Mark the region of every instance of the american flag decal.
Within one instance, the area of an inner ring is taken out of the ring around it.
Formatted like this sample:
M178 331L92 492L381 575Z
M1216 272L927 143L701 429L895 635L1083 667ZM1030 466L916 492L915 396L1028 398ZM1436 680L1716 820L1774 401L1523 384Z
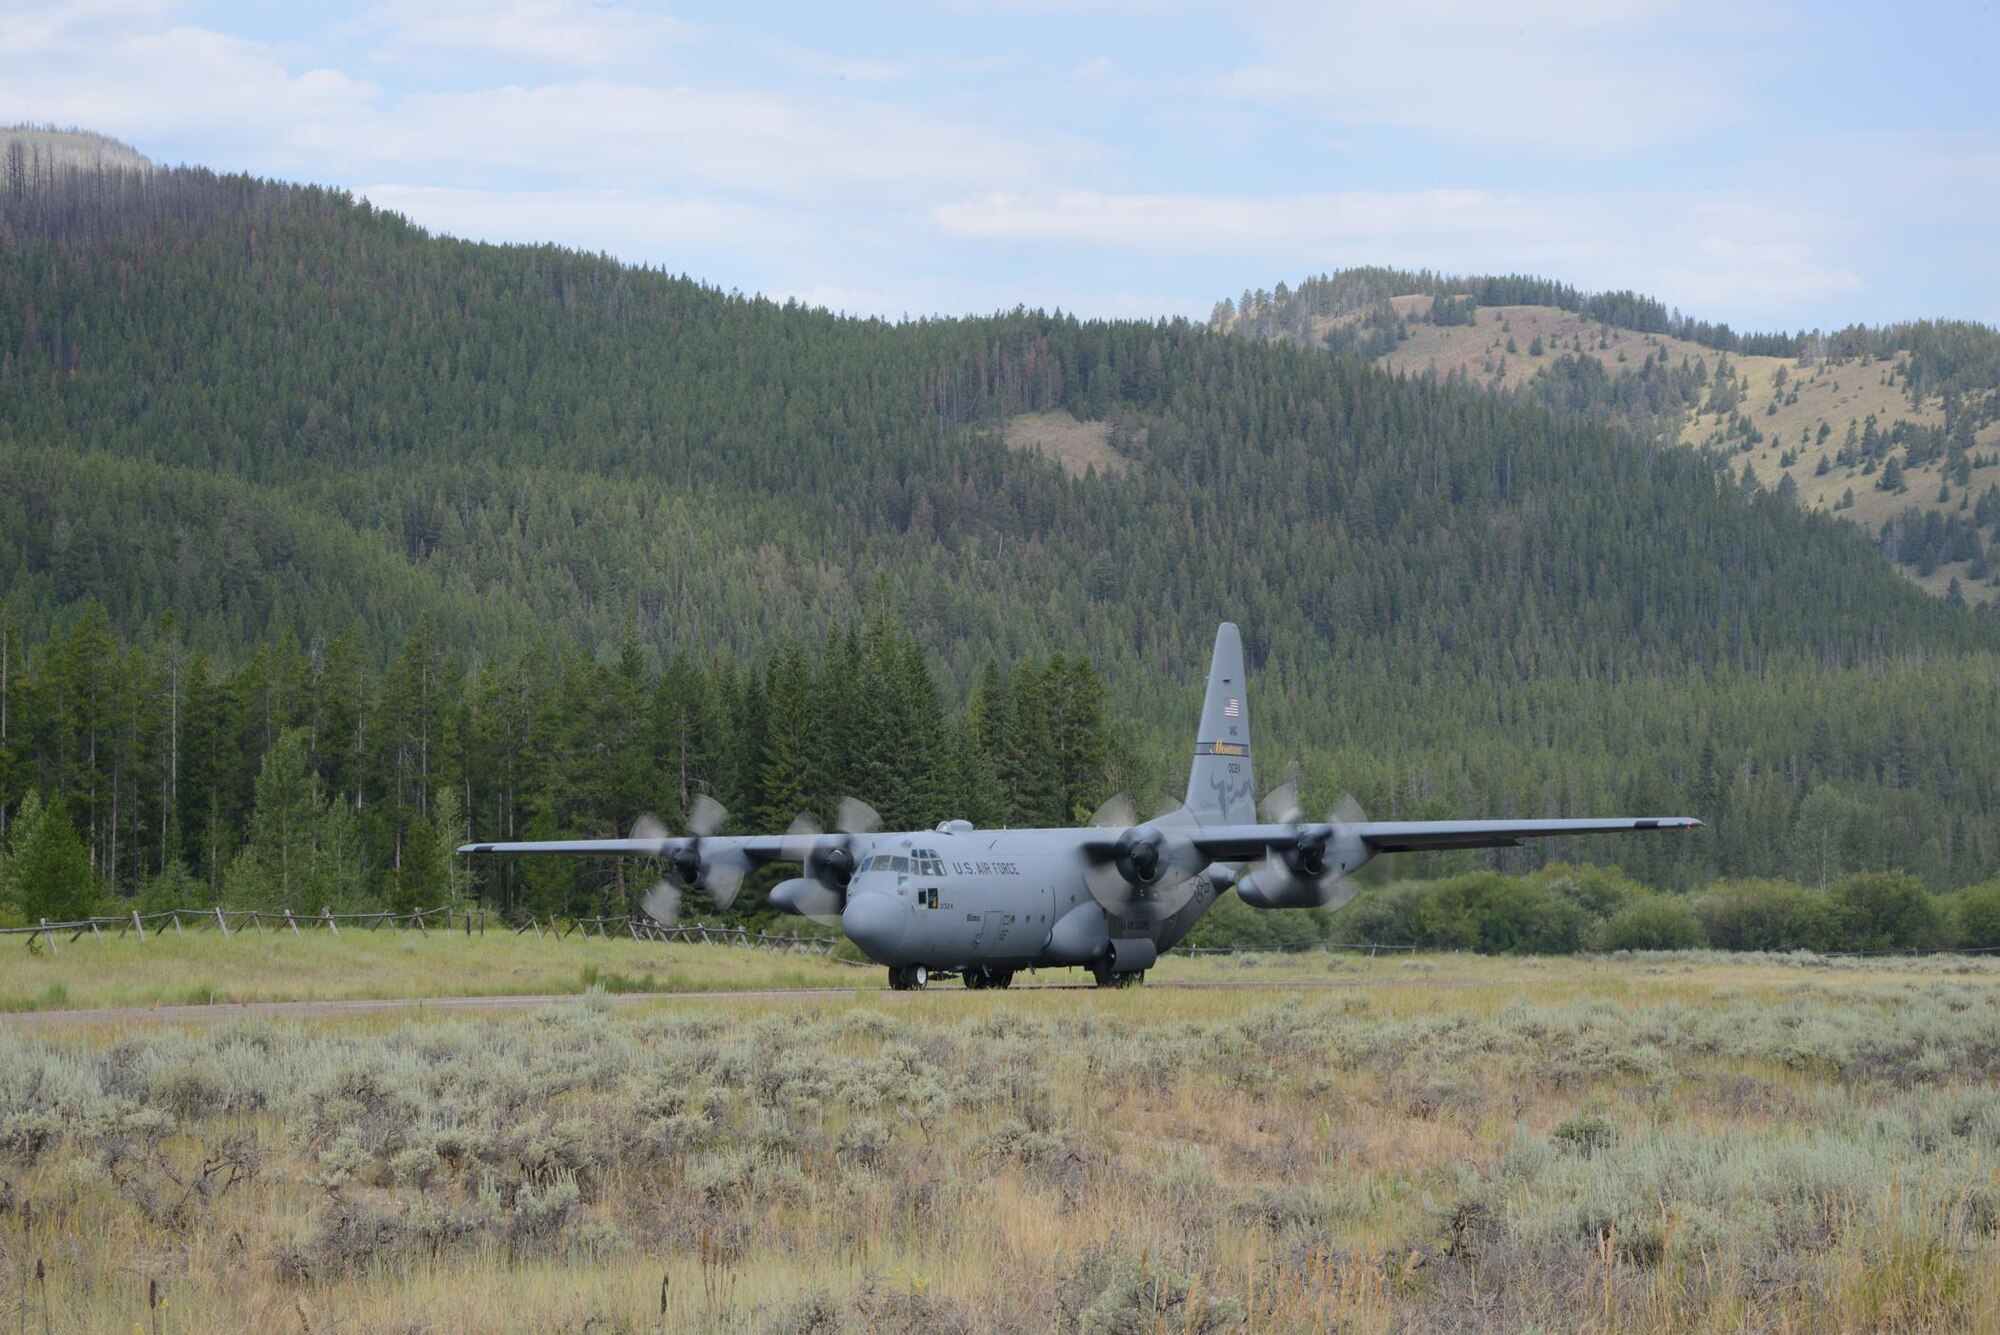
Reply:
M1240 702L1238 697L1228 697L1224 709L1225 717L1236 718L1240 713Z

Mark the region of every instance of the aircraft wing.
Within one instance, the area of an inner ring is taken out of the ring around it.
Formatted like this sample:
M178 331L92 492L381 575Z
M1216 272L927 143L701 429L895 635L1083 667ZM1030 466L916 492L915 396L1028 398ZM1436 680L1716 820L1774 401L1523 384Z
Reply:
M1344 833L1356 835L1373 853L1489 848L1518 846L1524 839L1611 833L1700 828L1704 822L1692 817L1651 818L1357 822L1340 827ZM1324 825L1262 824L1203 828L1192 836L1195 845L1217 862L1243 862L1263 857L1267 849L1288 849L1300 842L1301 831L1326 830Z
M616 856L669 858L696 841L690 836L670 837L478 843L462 845L456 850L461 854ZM786 860L783 836L704 836L699 839L706 853L735 851L754 865Z

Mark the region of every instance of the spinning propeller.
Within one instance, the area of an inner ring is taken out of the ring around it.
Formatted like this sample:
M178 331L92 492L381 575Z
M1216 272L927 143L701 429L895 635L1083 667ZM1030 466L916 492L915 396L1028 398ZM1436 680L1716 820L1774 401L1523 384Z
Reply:
M719 911L728 909L749 869L747 858L728 842L704 847L727 819L727 810L705 793L696 797L688 816L690 836L670 857L676 881L662 878L642 899L642 909L657 921L670 926L677 922L682 886L703 888ZM659 838L663 843L669 838L663 826L652 816L642 816L633 827L634 839Z
M1103 834L1080 845L1085 864L1085 880L1094 899L1110 914L1126 914L1136 906L1145 906L1155 918L1165 919L1179 910L1193 894L1194 877L1209 861L1190 839L1198 823L1184 805L1163 802L1159 815L1139 824L1130 798L1120 793L1101 805L1089 823Z
M869 804L852 797L841 797L836 810L836 834L825 834L810 814L802 812L795 817L785 836L783 859L800 863L800 878L815 882L830 893L830 898L810 897L817 902L805 908L805 916L826 926L839 926L847 886L866 851L866 837L881 825L881 817Z
M1264 864L1241 878L1236 887L1240 899L1257 907L1340 907L1355 897L1359 890L1346 876L1370 857L1354 827L1367 821L1364 812L1352 794L1343 794L1323 824L1303 824L1296 776L1266 794L1262 807L1267 822L1293 827L1294 841L1290 847L1268 849Z

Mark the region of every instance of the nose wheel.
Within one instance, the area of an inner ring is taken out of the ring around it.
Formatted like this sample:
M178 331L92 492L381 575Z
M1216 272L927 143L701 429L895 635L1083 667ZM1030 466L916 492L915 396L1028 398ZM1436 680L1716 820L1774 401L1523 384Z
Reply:
M929 979L928 969L924 966L920 964L907 966L893 966L888 969L891 990L915 990L925 988Z

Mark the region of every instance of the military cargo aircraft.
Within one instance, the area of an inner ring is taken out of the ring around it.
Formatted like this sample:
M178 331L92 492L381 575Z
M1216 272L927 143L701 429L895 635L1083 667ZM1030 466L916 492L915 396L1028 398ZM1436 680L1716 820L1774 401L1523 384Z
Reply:
M1261 823L1255 807L1249 705L1239 628L1226 622L1218 628L1185 801L1143 821L1122 796L1107 803L1086 828L982 829L955 819L928 830L884 832L865 803L843 800L835 832L822 832L803 816L783 835L718 835L726 813L710 799L697 802L686 837L643 825L629 839L468 844L461 853L643 856L668 862L673 872L644 901L650 915L670 921L678 905L678 886L702 889L725 907L749 870L769 863L798 864L801 874L773 887L773 905L839 927L868 957L887 967L891 987L908 990L956 974L970 987L1007 987L1019 970L1079 965L1090 970L1101 987L1134 984L1228 890L1256 909L1339 907L1355 897L1350 875L1380 853L1511 847L1525 839L1701 827L1690 817L1370 822L1348 798L1322 822L1303 821L1294 782L1268 793Z

